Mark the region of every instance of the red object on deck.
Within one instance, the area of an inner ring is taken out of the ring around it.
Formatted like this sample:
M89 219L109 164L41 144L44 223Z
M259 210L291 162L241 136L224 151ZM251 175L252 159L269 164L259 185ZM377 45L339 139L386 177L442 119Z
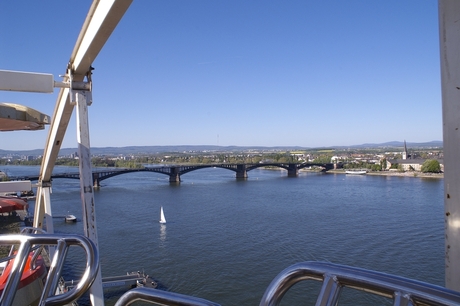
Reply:
M10 212L14 210L24 210L28 208L28 204L27 201L19 198L7 197L0 197L0 213Z
M33 251L28 256L18 285L14 294L13 305L39 305L40 298L46 281L47 270L44 259L40 255L36 258L34 266L32 265L33 255ZM12 259L7 262L3 262L4 268L0 277L0 295L9 293L4 292L6 284L7 284L15 259Z
M32 269L31 262L33 256L32 252L28 257L18 288L19 289L26 286L32 282L39 278L43 278L47 271L45 265L44 260L40 255L36 260L35 265L35 269ZM6 266L0 277L0 293L2 292L7 281L13 265L14 259L11 260Z

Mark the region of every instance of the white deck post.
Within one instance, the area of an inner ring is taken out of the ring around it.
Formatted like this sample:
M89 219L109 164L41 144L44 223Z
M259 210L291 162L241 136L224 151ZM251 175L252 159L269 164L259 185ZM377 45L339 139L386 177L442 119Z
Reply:
M45 221L46 227L46 231L49 233L54 233L54 228L52 216L51 203L50 197L51 191L51 186L39 186L37 189L36 203L35 206L33 223L33 227L42 229L44 224L43 225L43 221Z
M460 291L460 160L457 159L460 154L460 38L460 1L448 0L439 0L438 4L439 8L439 24L441 71L442 95L443 137L444 153L444 204L445 210L444 214L445 222L445 275L446 287L453 290Z
M75 100L77 105L76 110L77 132L78 151L79 157L80 187L82 205L83 223L85 236L91 239L95 244L98 249L98 242L95 204L93 191L92 172L90 150L89 125L88 118L88 107L91 103L91 92L81 91L75 91ZM102 282L101 271L100 267L96 279L90 289L90 298L93 305L104 305Z
M33 223L33 227L42 229L44 224L43 225L43 220L45 221L46 229L46 233L54 233L54 226L52 213L51 206L51 202L50 195L52 192L51 186L47 184L44 186L40 186L37 188L37 192ZM50 245L48 250L50 258L53 258L55 251L55 247Z

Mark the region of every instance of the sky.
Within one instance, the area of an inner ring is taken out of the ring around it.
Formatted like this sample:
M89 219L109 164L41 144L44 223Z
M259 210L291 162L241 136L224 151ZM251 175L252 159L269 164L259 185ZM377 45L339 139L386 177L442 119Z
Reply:
M90 142L92 147L154 146L171 145L276 146L329 147L393 141L424 142L442 139L442 114L440 72L438 8L436 0L295 0L283 1L267 0L197 1L175 0L134 0L130 7L93 63L93 103L89 108ZM0 2L0 69L8 70L52 73L57 81L64 72L91 3L89 0L58 1L17 0ZM44 148L49 129L49 125L43 131L0 132L0 150L27 150ZM52 117L58 93L58 88L54 94L22 93L0 91L0 102L19 103L36 109ZM61 148L77 148L75 109Z

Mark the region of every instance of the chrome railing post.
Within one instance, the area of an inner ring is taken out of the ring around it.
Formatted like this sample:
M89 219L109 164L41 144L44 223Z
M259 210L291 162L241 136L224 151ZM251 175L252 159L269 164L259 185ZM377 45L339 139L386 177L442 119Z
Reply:
M315 262L305 262L291 266L284 270L274 279L266 290L259 305L262 306L273 306L278 305L286 292L295 284L300 281L307 280L312 280L324 282L316 303L317 306L330 305L336 305L338 301L340 293L343 287L348 287L388 298L394 299L394 306L424 305L449 306L460 305L460 292L453 291L446 288L401 277L363 269L329 263Z
M17 234L13 235L0 235L0 245L15 245L19 244L19 248L13 259L14 261L9 275L6 284L0 297L0 306L9 306L13 303L20 280L24 271L25 265L33 246L44 245L52 246L57 245L57 249L51 261L52 263L48 273L43 291L40 300L39 305L62 305L69 304L83 295L92 285L97 275L99 268L99 255L94 244L90 239L80 235L28 234ZM77 246L83 248L86 254L86 266L82 277L77 286L62 294L56 295L56 291L61 273L68 250L69 246ZM31 266L33 269L33 261L37 258L35 253L31 260Z

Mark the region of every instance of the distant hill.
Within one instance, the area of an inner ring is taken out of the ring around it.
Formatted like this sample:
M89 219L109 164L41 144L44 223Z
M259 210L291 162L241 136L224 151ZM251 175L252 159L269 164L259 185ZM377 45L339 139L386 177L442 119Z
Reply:
M261 151L292 151L314 149L313 147L289 146L276 146L272 147L254 146L227 146L205 145L179 145L177 146L139 146L117 147L95 147L91 148L91 155L127 155L150 154L160 153L197 152L202 152L206 151L213 152ZM353 148L357 149L374 148L402 148L405 142L397 141L383 143L369 143L357 145L345 146L339 146L321 147L331 149L340 149ZM0 150L0 156L5 156L14 154L30 156L38 156L43 154L43 149L13 151L13 150ZM443 148L443 141L431 141L423 143L416 143L406 142L407 148ZM77 152L77 148L60 148L59 156L67 156Z
M350 146L348 147L352 148L399 148L404 146L404 142L396 141L391 141L393 142L389 142L377 144L370 144L370 143L358 145ZM443 142L441 141L432 141L428 142L420 143L406 142L406 146L409 148L442 148L443 146Z

